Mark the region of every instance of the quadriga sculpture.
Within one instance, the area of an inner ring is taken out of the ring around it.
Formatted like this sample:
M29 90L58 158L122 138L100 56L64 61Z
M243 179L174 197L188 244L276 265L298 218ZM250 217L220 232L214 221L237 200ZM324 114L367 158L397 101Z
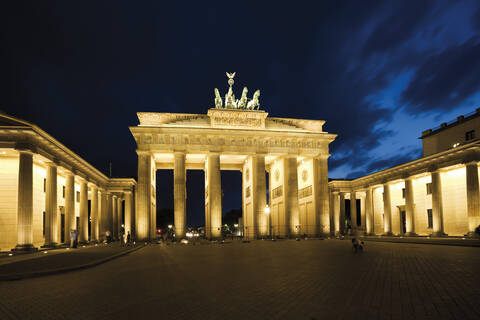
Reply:
M218 89L216 88L214 89L215 99L215 108L222 108L223 104L223 102Z
M260 105L259 102L260 90L256 90L251 101L249 101L247 105L247 109L249 109L254 110L255 108L259 109Z
M248 91L247 87L244 87L240 100L238 101L237 108L241 109L245 109L247 105L247 95Z

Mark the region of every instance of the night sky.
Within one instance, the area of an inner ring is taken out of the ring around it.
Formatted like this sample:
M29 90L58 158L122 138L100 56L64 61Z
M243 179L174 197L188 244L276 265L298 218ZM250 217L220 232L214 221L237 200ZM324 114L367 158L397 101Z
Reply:
M480 3L475 1L320 1L314 6L305 6L298 2L223 1L216 5L201 1L3 1L0 6L0 110L38 125L107 175L109 162L113 162L113 177L136 177L136 145L127 127L138 124L137 111L203 113L213 106L213 88L217 87L223 95L228 87L225 72L237 72L234 88L238 97L243 86L248 86L250 94L261 88L261 107L272 116L327 120L324 130L339 135L331 147L329 177L334 178L354 178L421 157L420 132L480 107ZM202 224L204 217L202 171L188 171L188 224ZM225 211L241 207L241 173L222 172ZM173 207L173 172L159 171L158 207Z

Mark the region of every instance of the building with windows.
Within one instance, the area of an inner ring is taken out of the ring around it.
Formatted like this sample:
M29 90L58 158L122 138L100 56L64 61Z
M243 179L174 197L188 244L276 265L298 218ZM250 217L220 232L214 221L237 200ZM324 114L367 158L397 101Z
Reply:
M480 142L477 137L480 130L480 108L475 111L465 116L459 116L456 120L449 123L443 123L437 128L427 130L422 133L423 157L394 167L352 180L333 180L329 182L332 233L343 234L349 230L370 235L406 235L459 236L468 235L473 236L475 228L480 225L480 213L478 160L480 160Z
M0 114L0 251L15 250L34 250L42 246L53 247L70 241L70 233L72 229L78 230L79 241L102 241L107 231L111 232L114 238L118 238L121 232L132 232L131 226L134 215L134 195L136 183L135 179L109 178L36 125L8 115Z

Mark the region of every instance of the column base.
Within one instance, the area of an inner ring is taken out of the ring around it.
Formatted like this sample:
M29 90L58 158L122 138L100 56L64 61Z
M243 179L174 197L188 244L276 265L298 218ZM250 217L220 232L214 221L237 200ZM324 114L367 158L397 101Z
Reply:
M57 248L61 247L61 245L57 243L53 242L55 243L45 244L40 247L43 248L48 248L50 249Z
M39 249L35 247L31 244L27 244L23 245L18 245L10 251L19 252L37 252L38 250Z
M405 236L410 237L414 237L419 235L414 232L408 232L403 235Z
M367 233L365 233L365 236L375 236L375 233L371 232Z
M386 232L381 235L383 236L393 236L395 235L391 232Z
M434 237L446 237L449 235L443 232L439 231L440 232L434 232L429 236Z

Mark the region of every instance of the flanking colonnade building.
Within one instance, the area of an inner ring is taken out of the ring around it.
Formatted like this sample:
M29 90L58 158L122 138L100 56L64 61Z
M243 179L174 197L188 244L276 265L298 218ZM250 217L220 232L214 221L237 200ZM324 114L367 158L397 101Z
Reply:
M344 234L350 232L371 235L388 235L411 236L420 235L443 236L474 236L474 231L480 224L479 176L480 142L477 137L480 132L480 108L467 116L460 116L452 123L442 123L440 127L424 131L421 137L423 145L423 157L412 161L353 180L333 180L329 182L332 224L332 234Z
M132 232L131 225L134 218L134 196L136 180L128 178L109 178L36 125L8 115L0 114L0 251L15 250L35 250L40 247L53 247L70 242L70 233L72 229L78 230L78 242L103 241L108 230L116 240L122 232Z

